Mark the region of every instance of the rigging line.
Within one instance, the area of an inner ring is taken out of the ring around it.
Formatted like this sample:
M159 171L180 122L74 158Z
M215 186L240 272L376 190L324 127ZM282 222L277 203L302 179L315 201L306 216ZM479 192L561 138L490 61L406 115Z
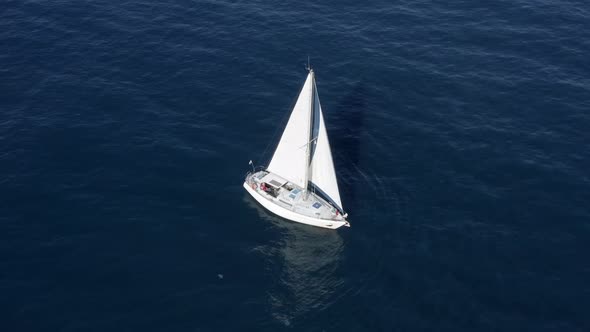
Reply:
M305 144L299 147L300 150L301 148L309 146L311 143L317 140L317 136L316 138L314 138Z

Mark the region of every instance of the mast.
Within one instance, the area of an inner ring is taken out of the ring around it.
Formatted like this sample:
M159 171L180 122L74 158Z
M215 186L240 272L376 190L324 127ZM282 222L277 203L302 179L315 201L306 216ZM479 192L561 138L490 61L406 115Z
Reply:
M310 176L310 167L311 145L312 137L313 133L312 128L314 113L314 84L314 73L308 63L308 69L311 76L310 93L310 112L308 130L308 136L307 140L308 140L306 155L306 163L304 187L304 191L305 193L304 198L307 199L308 195L308 184Z

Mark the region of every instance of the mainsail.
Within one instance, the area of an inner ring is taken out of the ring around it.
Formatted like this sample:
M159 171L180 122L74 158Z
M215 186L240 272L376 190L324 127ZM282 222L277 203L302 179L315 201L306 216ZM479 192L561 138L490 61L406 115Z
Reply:
M314 108L315 112L314 117L315 121L314 126L315 127L314 134L317 132L317 136L315 136L315 143L316 143L311 162L311 182L318 188L341 210L343 209L341 201L330 147L324 120L316 88L314 90Z
M314 79L313 71L310 71L291 114L289 120L267 170L280 176L303 188L307 188L308 180L338 208L342 211L342 205L339 193L332 156L324 120Z
M311 114L310 103L312 96L313 75L311 72L307 78L298 98L282 136L268 167L267 170L280 176L303 188L306 187L306 175L308 166L307 151L310 136L311 122Z

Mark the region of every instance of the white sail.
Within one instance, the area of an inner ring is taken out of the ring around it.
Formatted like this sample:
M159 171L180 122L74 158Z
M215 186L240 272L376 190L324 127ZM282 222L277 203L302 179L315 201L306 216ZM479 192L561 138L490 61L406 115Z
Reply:
M313 74L310 72L300 93L281 138L268 167L267 170L280 176L303 188L306 187L306 174L308 170L307 149L310 136L311 118L311 93L313 81Z
M314 126L315 148L313 151L311 166L311 182L332 200L341 211L343 209L340 196L335 171L329 142L319 99L316 88L314 91Z

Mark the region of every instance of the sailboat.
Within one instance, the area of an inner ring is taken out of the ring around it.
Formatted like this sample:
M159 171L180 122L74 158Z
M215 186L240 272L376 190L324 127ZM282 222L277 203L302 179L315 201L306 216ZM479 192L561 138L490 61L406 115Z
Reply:
M285 219L305 224L324 228L335 229L343 226L350 227L350 223L346 219L348 215L343 210L329 142L315 81L314 70L308 67L308 74L277 147L267 167L253 168L246 176L243 186L250 195L267 210Z

